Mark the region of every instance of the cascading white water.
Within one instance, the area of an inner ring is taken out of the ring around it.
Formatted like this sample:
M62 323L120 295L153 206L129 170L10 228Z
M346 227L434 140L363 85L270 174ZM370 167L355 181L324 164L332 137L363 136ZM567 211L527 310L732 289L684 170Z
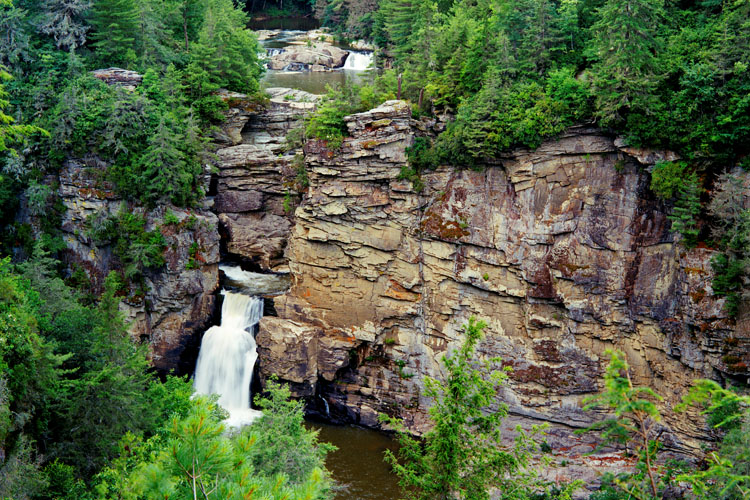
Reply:
M350 51L343 68L344 70L363 71L371 68L373 60L373 52L364 52Z
M256 343L251 329L259 322L263 312L263 298L223 291L224 299L220 326L214 326L207 330L202 341L196 366L194 382L196 393L203 394L216 394L220 396L218 403L231 414L227 421L227 426L238 427L251 423L260 413L250 408L251 397L250 388L254 366L257 360Z

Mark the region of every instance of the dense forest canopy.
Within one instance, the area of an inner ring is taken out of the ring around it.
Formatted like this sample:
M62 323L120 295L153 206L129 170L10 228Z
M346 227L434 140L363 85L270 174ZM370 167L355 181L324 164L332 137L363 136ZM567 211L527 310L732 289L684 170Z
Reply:
M324 0L311 2L201 0L0 0L0 227L4 228L0 241L0 498L197 498L241 498L329 498L330 481L323 467L327 448L303 427L303 405L289 401L289 391L271 382L270 397L258 401L265 414L254 426L232 435L224 434L223 412L211 398L193 398L190 381L172 376L162 380L151 373L145 347L133 341L119 307L121 297L144 290L146 273L163 268L166 244L162 229L182 223L167 210L162 224L149 228L142 211L166 205L196 207L204 197L202 178L211 172L208 134L227 108L219 89L243 93L263 102L259 81L264 69L256 36L246 28L249 10L310 10L338 36L369 39L377 45L381 71L372 84L331 90L308 121L306 132L336 150L347 132L343 117L400 95L411 103L414 118L434 117L446 122L441 135L416 139L403 173L419 192L420 173L440 165L477 169L512 147L534 148L575 124L593 124L624 138L630 146L674 149L682 159L653 166L650 191L664 203L683 244L715 247L713 288L734 315L750 286L750 217L739 169L750 167L750 0L671 1L649 0ZM402 435L404 455L389 458L418 498L455 498L460 487L487 498L486 480L503 481L518 499L566 498L572 489L538 482L525 468L538 444L524 438L511 454L495 447L491 459L503 462L502 474L487 473L486 462L478 460L479 480L453 466L481 454L482 447L500 440L496 426L506 409L486 418L497 388L482 377L505 378L472 368L472 354L483 327L472 321L466 328L469 341L456 357L445 359L450 385L430 382L438 428L421 442ZM626 380L627 364L613 352L604 395L594 401L618 414L607 423L608 438L628 442L640 436L637 473L609 480L597 499L656 498L668 490L674 475L651 465L660 445L637 419L658 421L657 395ZM86 233L94 244L109 247L119 268L107 277L101 294L94 294L85 271L63 266L62 207L55 175L71 161L80 161L125 202L119 212L91 214ZM714 423L728 428L723 445L700 472L681 476L698 498L735 498L748 494L747 399L705 382L690 397L710 408ZM138 86L108 85L91 72L109 66L137 72ZM483 432L468 434L469 423Z

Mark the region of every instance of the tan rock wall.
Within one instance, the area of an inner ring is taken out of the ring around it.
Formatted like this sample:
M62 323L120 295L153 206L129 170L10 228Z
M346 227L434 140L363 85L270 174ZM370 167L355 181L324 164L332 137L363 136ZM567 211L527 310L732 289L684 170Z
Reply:
M514 369L503 397L515 416L556 423L564 434L591 421L592 415L581 410L581 398L599 390L606 348L625 351L638 383L653 386L673 407L695 377L716 376L727 369L722 360L734 347L728 341L734 326L711 291L711 249L686 250L675 242L664 207L649 190L648 162L661 158L660 153L626 150L597 128L576 128L533 151L517 150L482 171L441 168L424 176L425 189L419 194L399 176L416 129L405 103L393 100L374 110L347 118L350 135L336 153L317 142L306 145L306 160L311 186L297 212L286 256L294 278L291 291L275 300L279 318L265 318L261 324L261 374L277 373L284 354L276 345L303 342L310 357L303 374L294 375L300 395L323 392L335 417L375 426L378 412L401 414L414 429L424 428L426 402L422 395L423 375L440 377L440 357L461 343L461 326L472 314L487 321L486 338L481 345L481 356L500 356ZM703 433L698 419L668 420L676 434L670 434L674 447L688 450Z

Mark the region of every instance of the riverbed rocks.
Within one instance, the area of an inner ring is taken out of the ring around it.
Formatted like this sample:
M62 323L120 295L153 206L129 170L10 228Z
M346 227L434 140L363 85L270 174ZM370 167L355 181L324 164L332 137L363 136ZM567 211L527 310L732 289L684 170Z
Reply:
M299 395L309 395L314 380L335 418L375 426L377 412L401 415L412 430L425 429L427 401L424 397L423 375L441 377L440 357L461 345L461 326L473 315L488 322L480 352L481 357L499 356L512 371L502 398L514 416L526 422L549 422L558 426L559 440L572 439L571 430L590 424L595 416L582 410L581 398L599 391L608 348L622 350L631 364L635 383L650 386L665 397L665 409L674 406L696 377L748 377L728 370L726 357L748 358L749 346L734 340L734 325L711 290L711 249L681 247L667 217L668 208L650 192L647 162L670 154L631 150L596 127L573 127L557 139L544 142L536 151L517 149L481 171L442 167L422 175L422 192L400 176L406 151L418 130L404 101L391 101L371 111L346 117L349 135L338 150L329 150L324 142L310 141L305 148L310 187L297 210L286 256L294 279L290 292L274 300L279 317L261 324L261 376L289 373L279 352L306 352L308 364L293 375ZM700 418L668 417L667 447L684 452L693 452L704 433ZM317 334L317 345L331 344L335 355L312 348ZM321 374L335 372L333 383Z
M216 191L213 197L213 209L218 216L228 255L246 261L255 267L265 271L283 269L285 265L284 250L291 230L294 205L300 201L299 191L305 188L296 180L303 165L299 148L304 117L314 109L319 96L297 90L282 88L271 88L266 90L269 96L268 104L253 110L236 95L227 114L235 119L226 122L219 135L231 139L229 146L220 148L216 153L219 172L216 176ZM297 144L292 137L286 138L298 134Z
M291 45L287 47L282 51L271 56L268 62L268 68L274 70L309 71L326 71L332 69L343 67L349 52L326 42L317 41L302 45Z

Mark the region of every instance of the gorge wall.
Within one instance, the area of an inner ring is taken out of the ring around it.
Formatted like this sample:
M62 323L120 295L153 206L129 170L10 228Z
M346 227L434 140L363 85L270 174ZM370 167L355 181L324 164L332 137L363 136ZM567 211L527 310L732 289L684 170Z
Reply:
M440 357L461 344L461 325L474 315L488 322L480 356L500 356L513 370L502 397L517 420L553 422L559 443L581 442L571 431L592 422L593 415L580 409L582 397L599 391L605 349L622 349L632 367L636 383L653 387L671 408L696 377L748 376L725 362L729 355L747 359L750 341L723 312L723 301L711 296L711 249L685 249L674 240L665 206L650 193L648 167L668 153L629 149L597 128L577 127L534 151L517 150L481 171L440 168L423 176L424 188L420 193L398 175L406 161L405 150L425 123L411 120L408 104L393 100L369 112L347 117L349 136L337 152L316 141L305 145L310 188L296 212L286 257L294 279L290 292L274 300L278 317L263 317L258 338L261 376L276 374L292 384L298 396L322 396L332 418L376 427L378 412L401 415L413 430L425 429L427 402L423 395L423 375L440 376ZM666 421L675 433L669 433L668 446L687 452L704 433L698 418Z
M307 398L309 408L336 420L377 427L379 412L402 416L413 431L425 430L428 401L424 396L424 374L440 378L440 358L462 342L461 327L472 315L488 322L480 356L500 356L513 370L501 398L511 409L509 424L551 422L550 445L576 453L592 450L592 443L571 433L596 418L580 408L582 398L599 391L606 348L622 349L632 367L636 383L653 387L672 408L696 377L748 379L750 335L724 314L723 301L712 296L711 248L684 249L670 230L667 207L650 193L648 167L670 154L627 148L622 142L593 127L575 127L534 151L516 150L480 171L441 168L423 175L424 188L419 192L400 175L413 139L442 125L411 118L407 103L393 100L373 110L346 118L350 135L336 152L316 140L306 143L304 164L310 184L296 209L300 156L286 138L314 107L317 96L287 89L269 89L272 98L262 107L235 93L223 95L230 107L226 124L215 134L218 171L206 176L207 198L202 206L188 211L168 206L181 222L164 226L165 206L147 215L147 229L159 228L167 240L165 268L145 273L146 293L129 295L124 306L137 336L150 343L154 365L161 370L192 371L197 346L214 313L221 257L261 271L291 271L293 284L289 292L274 299L276 316L264 316L257 339L261 380L273 374L290 383L296 396ZM116 213L123 204L95 173L102 167L94 158L68 161L60 174L60 193L67 210L63 219L70 265L83 267L97 288L113 265L111 248L97 248L86 233L86 218L96 212ZM668 446L689 453L706 433L699 418L667 419ZM187 266L193 242L200 248L200 267Z

